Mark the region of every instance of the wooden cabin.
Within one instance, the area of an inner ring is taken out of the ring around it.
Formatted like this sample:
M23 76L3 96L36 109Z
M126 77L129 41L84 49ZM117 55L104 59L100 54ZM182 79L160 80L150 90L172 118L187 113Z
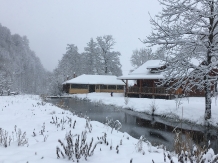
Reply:
M118 79L123 80L125 83L125 96L130 97L140 97L155 98L170 99L176 95L181 95L183 90L179 88L179 89L175 91L171 91L167 89L168 87L169 86L158 87L157 85L158 81L164 79L163 73L159 70L161 70L165 69L165 64L160 60L149 60L141 66L132 72L130 74L118 77ZM128 83L129 80L134 80L135 82L134 86L129 86Z
M177 90L169 90L170 85L166 86L160 87L157 86L158 81L165 79L161 70L163 70L166 68L164 62L160 60L149 60L135 70L129 74L125 76L121 76L117 78L125 82L125 96L132 97L138 97L157 98L170 99L175 97L175 95L180 95L184 94L184 93L181 87ZM205 96L205 94L204 90L199 90L196 86L194 87L193 87L191 91L184 95L187 96L197 97L201 97ZM196 66L199 66L205 64L200 62L196 59L191 59L191 61L190 62ZM212 69L210 73L211 76L214 76L218 74L218 69ZM133 79L136 83L132 86L128 86L128 81ZM215 83L215 87L211 85L211 91L213 91L217 92L217 86ZM189 73L194 73L194 71L193 71Z
M79 94L95 92L109 92L120 93L124 93L124 89L125 83L120 80L118 80L116 76L108 75L88 75L84 74L82 75L77 77L70 80L64 82L63 84L63 88L64 92L71 94Z

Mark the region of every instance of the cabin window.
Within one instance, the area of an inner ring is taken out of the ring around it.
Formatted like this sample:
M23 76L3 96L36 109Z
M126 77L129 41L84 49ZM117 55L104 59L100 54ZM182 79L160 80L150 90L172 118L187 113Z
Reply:
M117 90L123 90L124 88L124 86L122 85L117 85Z
M100 89L107 89L107 85L100 85Z
M71 88L78 89L88 89L88 85L86 84L71 84Z
M108 85L108 89L116 89L116 85Z

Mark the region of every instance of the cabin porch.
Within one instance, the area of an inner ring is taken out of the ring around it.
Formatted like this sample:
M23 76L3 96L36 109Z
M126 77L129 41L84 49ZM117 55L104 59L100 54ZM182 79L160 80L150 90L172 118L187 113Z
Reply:
M178 90L173 92L173 91L168 90L168 87L158 87L157 82L158 84L158 80L156 79L138 79L136 83L132 86L128 86L128 80L126 80L125 92L125 96L127 97L131 97L148 98L152 98L167 99L171 99L175 97L174 95L181 95L183 90L179 89Z
M66 93L73 94L81 94L95 92L106 92L111 93L109 92L120 93L124 93L124 86L122 85L107 85L91 84L65 84L64 86L63 84L63 89Z

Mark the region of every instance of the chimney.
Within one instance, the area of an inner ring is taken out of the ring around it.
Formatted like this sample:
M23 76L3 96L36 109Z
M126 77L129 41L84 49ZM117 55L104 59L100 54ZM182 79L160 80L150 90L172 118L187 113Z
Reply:
M76 75L74 71L74 76L73 76L75 79Z

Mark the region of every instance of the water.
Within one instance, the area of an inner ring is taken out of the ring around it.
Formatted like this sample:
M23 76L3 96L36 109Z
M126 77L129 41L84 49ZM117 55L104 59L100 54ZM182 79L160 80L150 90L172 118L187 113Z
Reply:
M92 120L98 121L102 123L106 123L106 117L114 118L112 120L118 120L122 123L122 127L119 131L126 132L136 138L140 138L142 135L154 145L159 145L163 144L169 150L173 150L174 146L174 142L175 134L175 129L182 132L184 137L187 131L192 133L192 140L197 144L203 145L210 140L215 153L218 153L218 129L200 126L185 122L186 123L157 116L153 116L147 115L143 113L134 112L130 110L121 109L113 106L109 106L97 103L91 103L87 101L81 101L71 98L53 98L48 100L50 102L54 104L64 103L64 105L68 107L70 111L74 112L77 114L82 114L88 116Z

